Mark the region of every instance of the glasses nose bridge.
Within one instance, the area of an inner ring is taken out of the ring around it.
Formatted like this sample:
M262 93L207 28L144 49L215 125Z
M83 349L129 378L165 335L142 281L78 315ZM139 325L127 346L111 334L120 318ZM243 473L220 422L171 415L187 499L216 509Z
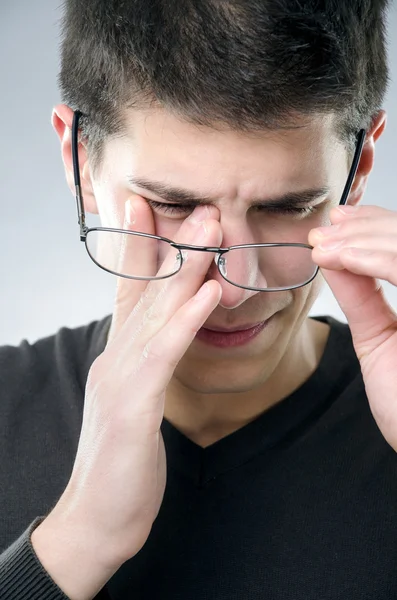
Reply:
M189 250L201 252L210 252L221 255L229 251L229 248L214 247L210 247L198 246L186 244L180 244L172 241L171 245L179 250Z
M215 254L214 259L215 262L219 269L218 264L222 256L231 250L229 248L213 247L198 246L186 244L180 244L172 241L171 245L180 251L187 250L201 252L210 252ZM183 256L183 252L181 252L182 258Z

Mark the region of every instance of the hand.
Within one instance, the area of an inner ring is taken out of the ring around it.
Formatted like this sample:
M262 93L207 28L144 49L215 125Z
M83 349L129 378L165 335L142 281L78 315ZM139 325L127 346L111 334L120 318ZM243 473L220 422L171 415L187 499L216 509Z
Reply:
M166 460L164 444L160 429L164 411L165 390L178 363L185 353L197 332L218 304L221 296L221 286L214 280L202 284L214 255L210 253L190 252L188 259L179 272L171 278L149 282L119 278L114 316L108 343L104 351L93 363L87 381L82 426L74 467L66 489L53 511L40 526L47 532L45 537L36 536L36 551L44 566L61 588L72 598L90 598L106 581L99 581L105 571L107 575L139 552L147 539L162 502L166 481ZM175 241L199 245L219 246L222 239L218 210L214 207L199 207L181 225ZM136 219L133 225L125 221L123 228L155 234L151 210L142 198L134 196ZM125 261L137 259L141 237L130 236L130 244L123 255L120 269L126 268ZM66 561L59 558L59 546L50 554L50 530L54 540L64 539L71 550ZM133 266L156 273L157 258L146 253ZM91 580L80 582L79 559L87 566L86 554L90 555L89 568L83 570ZM175 265L175 250L171 249L165 260L166 265Z
M397 451L397 314L385 299L379 278L397 286L397 213L377 206L366 206L350 207L334 207L330 212L331 227L312 229L309 235L309 244L313 246L312 256L315 263L319 265L324 276L346 317L351 331L355 351L360 362L367 395L372 413L383 435L392 448ZM324 249L320 246L326 243L332 244L341 243L336 248ZM345 215L339 209L346 210Z

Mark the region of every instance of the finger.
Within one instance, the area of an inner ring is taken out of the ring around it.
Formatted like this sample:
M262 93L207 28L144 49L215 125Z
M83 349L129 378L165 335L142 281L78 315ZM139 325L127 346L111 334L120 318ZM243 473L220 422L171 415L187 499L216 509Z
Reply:
M214 207L204 206L202 207L197 207L187 219L183 222L176 235L174 236L173 241L179 244L197 245L198 246L206 245L209 240L215 240L211 245L218 245L214 242L221 242L220 235L220 225L215 220L219 221L219 211ZM159 259L159 265L158 278L176 271L176 251L174 250L162 255ZM207 258L209 263L213 260L213 254L207 253L206 258L204 253L196 252L191 250L182 250L185 265L194 263L199 263ZM150 287L155 290L164 286L153 282ZM219 230L214 239L210 232L215 228ZM187 268L183 268L183 274L187 272ZM182 271L179 267L177 271Z
M156 260L156 242L150 242L150 238L132 235L119 235L112 233L113 247L110 252L114 263L114 272L141 277L153 273ZM108 343L115 338L141 297L148 284L148 280L131 279L119 276L117 280L115 301L111 327L108 339ZM142 232L154 235L155 231L155 225L152 211L149 205L138 195L134 194L126 201L123 230Z
M128 320L124 329L120 334L120 347L125 348L129 347L132 338L139 338L138 344L141 349L145 346L149 339L155 335L172 317L184 303L188 301L197 291L201 285L208 271L214 256L213 253L200 252L188 250L182 267L177 274L167 279L151 281ZM193 215L184 221L175 237L175 241L182 240L190 245L217 246L221 243L222 235L220 224L218 220L212 218L202 223L203 212L196 208L196 220ZM168 272L175 267L175 249L171 248L164 260L159 272ZM216 216L220 213L213 207L208 207L207 215Z
M359 219L369 219L372 223L374 219L382 219L385 223L390 223L390 219L394 220L396 219L396 215L395 211L374 205L359 205L355 206L349 205L339 205L332 208L329 213L330 221L336 224L343 222L353 221Z
M384 341L384 337L391 328L396 326L397 316L385 298L381 283L374 275L375 271L358 265L358 260L353 265L353 259L342 259L346 266L345 269L337 271L322 268L321 272L331 289L339 305L347 318L352 335L357 355L360 360Z
M380 207L372 206L351 207L351 206L333 207L329 213L331 225L327 227L318 227L311 230L308 237L309 243L314 246L332 241L344 241L346 247L356 245L349 241L366 237L375 239L376 243L385 246L387 239L387 244L393 243L395 248L397 241L396 231L397 227L397 216L395 212ZM339 211L351 208L351 212L344 214Z
M350 247L344 248L340 255L341 262L350 272L380 279L387 281L393 285L397 286L397 239L394 246L396 246L392 251L392 242L389 246L385 246L391 249L382 249L378 247Z
M136 363L129 362L137 389L145 389L145 395L137 394L134 400L134 420L137 413L146 415L150 413L155 415L154 431L159 429L163 418L164 402L163 394L172 376L177 365L191 344L197 332L202 326L219 303L222 293L222 288L214 279L203 284L197 293L174 314L163 328L146 343ZM152 399L152 404L147 401Z
M388 281L397 286L397 274L395 270L395 263L397 255L397 236L395 232L391 235L375 233L356 233L348 235L344 233L337 236L326 237L312 249L312 260L321 267L333 270L341 270L351 265L355 269L359 269L360 274L377 277Z

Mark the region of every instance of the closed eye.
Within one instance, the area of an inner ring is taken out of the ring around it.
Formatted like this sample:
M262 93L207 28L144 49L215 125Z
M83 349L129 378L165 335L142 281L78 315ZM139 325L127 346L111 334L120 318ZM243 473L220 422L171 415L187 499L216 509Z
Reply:
M292 205L286 206L281 204L277 207L270 205L262 204L264 205L255 205L253 208L259 212L266 212L276 214L293 214L298 215L312 214L317 210L318 206L305 206L301 207ZM181 215L179 216L187 215L193 211L196 205L194 204L185 204L177 203L179 204L163 203L148 199L145 199L154 210L162 212L164 214Z

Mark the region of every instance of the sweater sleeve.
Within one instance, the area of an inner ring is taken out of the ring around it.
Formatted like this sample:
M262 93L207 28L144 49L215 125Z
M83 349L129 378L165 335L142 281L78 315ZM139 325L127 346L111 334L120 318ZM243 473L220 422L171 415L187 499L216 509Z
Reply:
M35 528L43 521L45 517L37 517L14 543L5 550L0 556L0 596L1 600L69 600L68 598L52 579L39 560L31 543L31 535Z
M14 543L5 550L0 556L0 600L70 600L52 579L39 560L31 542L31 535L34 530L46 517L42 516L36 518ZM106 586L95 596L94 600L111 600Z

